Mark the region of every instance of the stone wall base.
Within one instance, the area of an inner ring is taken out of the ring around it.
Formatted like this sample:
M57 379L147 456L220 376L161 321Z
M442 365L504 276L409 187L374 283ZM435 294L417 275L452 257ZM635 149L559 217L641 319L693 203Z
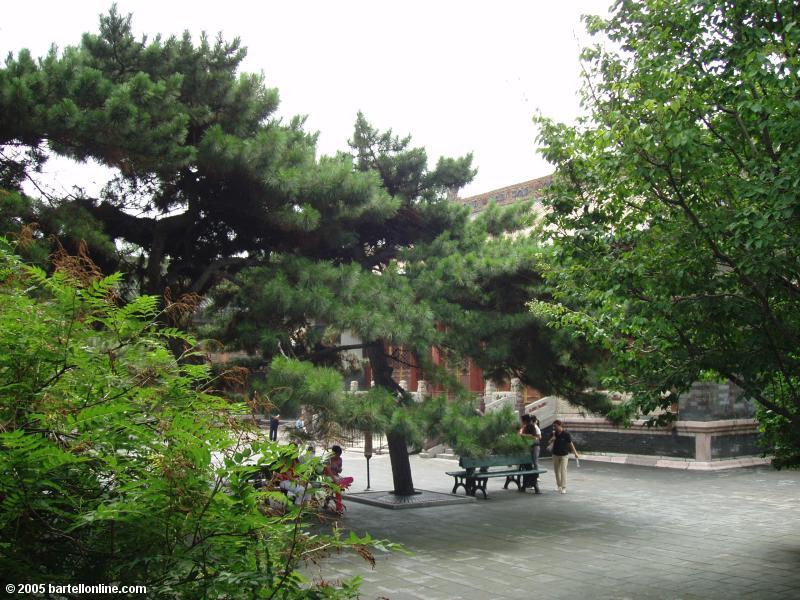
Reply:
M709 471L766 464L771 460L763 457L763 449L759 444L758 423L752 419L726 419L711 421L677 421L666 427L647 428L642 420L629 427L618 427L602 418L570 414L560 416L571 435L579 452L590 460L681 469ZM544 439L549 438L551 428L546 429Z
M747 457L710 461L700 461L688 459L680 459L665 457L580 452L581 461L591 461L675 469L698 471L716 471L747 467L770 465L771 457Z

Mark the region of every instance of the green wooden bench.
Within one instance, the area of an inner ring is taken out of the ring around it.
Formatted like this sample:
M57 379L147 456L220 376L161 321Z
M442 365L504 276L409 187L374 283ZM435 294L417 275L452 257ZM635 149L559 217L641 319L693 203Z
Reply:
M538 476L547 471L533 468L531 457L529 453L514 455L492 455L478 458L460 457L459 465L464 470L446 472L447 475L454 477L455 482L452 493L456 494L458 487L464 487L466 495L475 496L477 491L481 491L484 498L487 498L486 486L488 479L496 477L505 477L504 489L507 489L511 482L515 483L519 491L523 492L529 487L533 487L536 494L540 493L538 482ZM492 469L492 467L506 467L501 469Z

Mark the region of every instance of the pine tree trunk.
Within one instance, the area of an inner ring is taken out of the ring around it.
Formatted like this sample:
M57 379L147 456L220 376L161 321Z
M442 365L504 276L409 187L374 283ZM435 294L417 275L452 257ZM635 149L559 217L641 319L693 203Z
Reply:
M410 466L407 444L405 436L401 434L388 433L387 435L394 488L393 493L397 495L411 495L415 493Z
M415 493L411 471L406 438L403 434L388 432L387 436L394 487L393 493L399 495L411 495ZM402 391L398 384L392 379L392 368L389 364L385 352L385 345L382 339L366 346L366 353L369 360L375 385L387 389L395 395Z

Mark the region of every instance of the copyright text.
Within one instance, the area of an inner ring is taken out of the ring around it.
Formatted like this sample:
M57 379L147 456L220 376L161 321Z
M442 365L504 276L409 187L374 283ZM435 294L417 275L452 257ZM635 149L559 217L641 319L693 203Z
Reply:
M7 594L74 594L72 595L89 594L96 595L103 594L147 594L147 586L124 586L100 584L64 584L60 585L51 583L45 584L5 584L5 590Z

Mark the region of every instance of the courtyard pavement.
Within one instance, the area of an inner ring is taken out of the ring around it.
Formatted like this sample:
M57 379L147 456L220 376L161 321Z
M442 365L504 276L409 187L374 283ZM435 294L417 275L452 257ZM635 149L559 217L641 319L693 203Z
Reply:
M777 599L800 598L800 473L760 467L718 472L694 472L583 461L579 469L570 461L568 494L556 493L550 460L542 460L541 495L502 489L502 479L489 480L489 499L455 505L393 510L344 501L348 508L340 523L343 528L404 544L412 555L377 553L375 569L359 558L345 553L322 563L315 575L331 580L359 575L363 579L362 598L400 600L549 598L554 599ZM455 461L411 457L415 487L449 493L453 481L443 473L456 467ZM366 484L366 460L352 450L344 454L344 474L356 476L351 492L362 491ZM371 458L371 489L392 489L388 454Z

